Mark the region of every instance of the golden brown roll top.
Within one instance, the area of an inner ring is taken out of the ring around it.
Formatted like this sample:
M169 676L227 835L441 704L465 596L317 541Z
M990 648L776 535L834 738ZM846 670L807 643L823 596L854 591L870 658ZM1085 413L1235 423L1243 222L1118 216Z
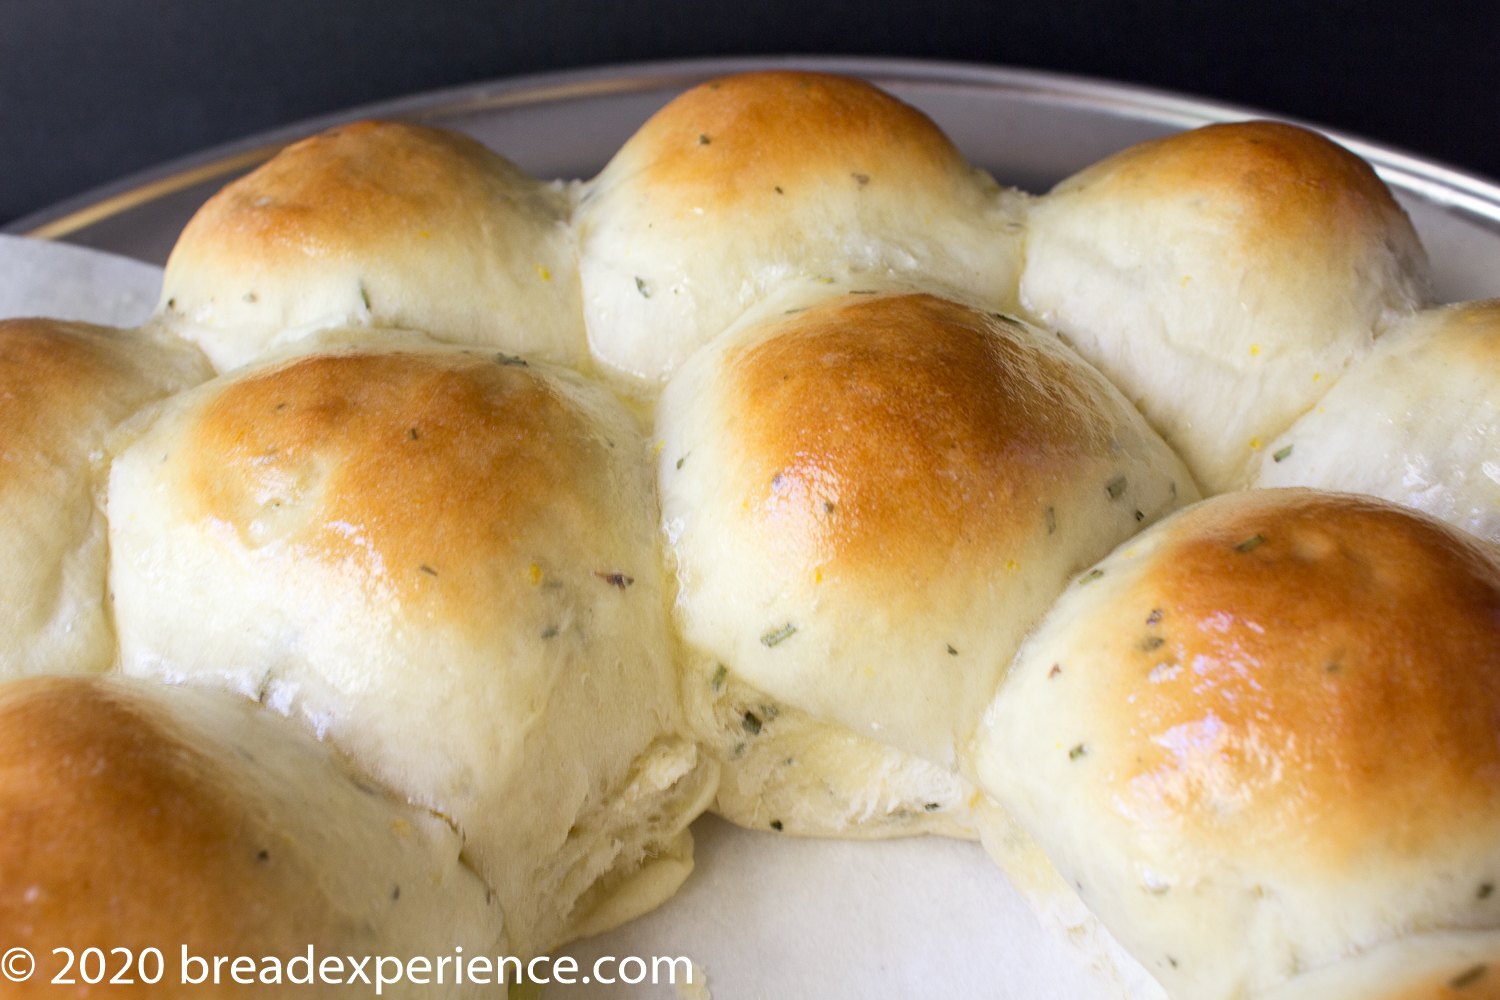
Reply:
M1488 300L1425 310L1395 325L1381 337L1372 353L1342 378L1318 404L1263 450L1254 486L1301 486L1371 494L1424 511L1494 543L1500 543L1500 348L1500 301Z
M1493 887L1500 864L1500 565L1494 550L1421 515L1364 497L1277 490L1233 494L1197 505L1123 546L1072 586L1021 650L980 730L976 760L983 785L1027 827L1088 904L1174 996L1201 998L1253 996L1310 968L1387 940L1425 931L1500 927Z
M209 368L197 351L111 328L43 319L0 320L0 566L0 679L41 672L92 671L108 668L114 656L113 638L104 607L105 524L95 504L95 491L102 483L105 439L113 428L146 403L208 377Z
M357 323L380 328L421 328L440 341L479 344L559 363L579 363L585 356L575 250L567 226L572 197L566 189L534 180L508 161L459 133L406 123L365 121L329 130L288 147L259 169L225 187L204 205L184 229L167 265L159 313L171 327L198 343L220 371L232 369L315 328Z
M409 341L404 350L347 347L270 362L179 397L115 463L111 475L112 583L126 673L226 686L304 720L386 784L454 821L465 835L467 855L499 894L514 947L529 954L638 914L668 896L692 867L688 824L712 794L716 772L678 732L677 684L669 650L654 533L656 508L638 429L613 397L568 372L491 351L421 348Z
M1242 486L1261 450L1321 397L1352 361L1368 351L1383 321L1422 305L1427 296L1427 258L1409 221L1373 170L1355 155L1312 131L1272 121L1210 126L1132 147L1065 180L1030 209L1021 299L1032 313L1061 332L1132 399L1179 452L1204 488L1214 493Z
M1183 467L1115 390L1052 337L1020 323L924 293L849 294L809 307L773 301L689 362L667 387L657 414L664 529L676 562L682 632L710 672L717 665L776 700L825 721L950 767L1023 633L1079 567L1197 493Z
M8 946L28 947L37 961L36 973L24 983L0 982L4 996L52 995L60 990L49 983L64 961L52 948L129 948L133 956L156 947L163 965L150 955L123 974L134 986L109 985L108 992L156 996L241 991L223 967L220 986L181 983L181 947L194 956L254 956L254 980L277 959L277 981L289 985L289 959L328 956L455 954L454 948L493 954L505 947L499 912L483 883L459 859L461 841L445 824L354 780L319 744L284 721L234 696L112 678L34 678L0 686L0 931ZM122 958L109 954L109 973L118 973ZM339 988L313 986L309 995L331 994ZM452 984L441 995L467 995ZM141 979L162 971L155 986Z
M1013 304L1018 270L1017 194L1003 192L990 177L968 166L947 137L923 114L860 80L811 73L776 71L744 74L712 81L679 96L642 126L587 189L577 213L588 337L596 359L633 390L651 395L688 355L789 279L898 276L936 282L1002 308Z

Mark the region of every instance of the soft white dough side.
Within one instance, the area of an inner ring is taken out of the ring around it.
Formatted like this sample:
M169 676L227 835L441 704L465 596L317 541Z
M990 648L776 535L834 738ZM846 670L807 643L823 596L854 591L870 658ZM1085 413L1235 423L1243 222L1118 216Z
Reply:
M1427 258L1409 221L1373 172L1350 153L1313 133L1271 121L1212 126L1132 147L1064 181L1028 208L1021 301L1041 322L1062 332L1080 353L1120 387L1183 458L1199 483L1210 494L1245 486L1267 445L1313 405L1356 359L1368 354L1381 325L1428 302Z
M689 822L711 801L717 770L679 730L676 675L669 650L654 534L656 506L635 420L604 392L566 371L485 350L415 349L408 339L401 350L350 347L271 361L175 398L114 462L110 491L112 570L123 669L129 674L228 687L302 720L389 786L453 820L466 836L466 856L499 894L514 948L541 953L600 923L596 909L622 920L660 902L691 869ZM635 877L658 862L670 880Z
M575 367L587 365L575 244L569 222L577 187L537 181L504 158L459 133L410 123L365 121L337 127L289 146L257 170L223 188L188 222L167 263L156 321L199 345L222 373L324 329L351 324L364 326L372 340L385 330L422 329L441 342L481 345Z
M114 638L105 603L106 528L99 497L106 468L105 444L116 425L153 400L207 379L211 372L202 356L190 346L154 338L146 333L51 320L27 319L0 321L0 423L5 428L0 450L0 599L0 680L41 673L103 671L114 663Z
M1500 932L1455 930L1421 935L1384 944L1332 964L1303 973L1281 987L1260 995L1265 1000L1464 1000L1493 1000L1500 995Z
M999 309L1014 309L1019 268L1021 192L1002 188L986 174L969 166L926 116L860 81L809 73L749 73L701 85L673 101L635 134L597 178L587 184L575 216L588 343L602 370L627 392L647 398L696 350L781 286L793 280L926 280Z
M1421 312L1382 336L1373 353L1344 376L1314 408L1265 448L1253 485L1257 487L1301 486L1375 495L1431 514L1493 543L1500 544L1500 303L1492 301L1457 305Z

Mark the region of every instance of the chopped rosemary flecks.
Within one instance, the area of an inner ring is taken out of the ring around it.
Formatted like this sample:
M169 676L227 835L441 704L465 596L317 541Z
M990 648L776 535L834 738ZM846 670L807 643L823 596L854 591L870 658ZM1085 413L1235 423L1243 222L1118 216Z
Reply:
M269 854L268 850L262 849L257 854L257 860L262 863L266 863L269 862Z
M1087 748L1085 744L1080 743L1074 747L1069 751L1069 756L1070 760L1075 760L1087 754Z
M681 470L685 462L686 454L676 461L675 466L677 470Z
M1055 507L1047 507L1045 514L1045 524L1049 535L1055 533L1057 526Z
M651 293L644 279L638 276L634 279L638 291L644 298L651 298Z
M1125 475L1121 474L1109 481L1106 485L1106 489L1111 499L1116 499L1125 491L1127 484L1127 479Z
M825 499L822 504L823 514L832 514L836 508L834 503Z
M727 677L727 667L722 664L718 664L711 678L710 684L714 691L720 691Z
M785 194L783 190L780 186L775 186L774 191L779 195Z
M1273 455L1273 462L1280 463L1291 455L1293 450L1293 445L1288 445L1276 451Z
M760 642L768 647L773 647L789 638L797 632L796 625L789 623L764 634L760 637Z
M413 427L409 429L409 436L411 440L417 440L419 436L417 429Z
M437 571L428 565L423 564L419 566L419 570L424 573L434 577L438 576Z
M1148 616L1145 623L1149 626L1158 624L1162 617L1163 613L1161 609L1153 609Z
M634 583L633 577L628 576L620 572L595 571L594 575L622 591Z
M941 808L941 804L937 802L927 802L924 807L925 811L932 812L939 810Z
M1151 636L1141 641L1138 645L1138 649L1145 652L1150 652L1159 648L1165 644L1165 640L1157 636Z
M847 294L854 295L870 295L877 294L877 290L873 289L863 289L859 290L852 290Z
M1104 575L1104 570L1095 568L1083 576L1079 581L1080 585L1084 585L1100 578Z
M708 135L700 133L698 140L698 145L707 145L711 143L711 139Z
M497 353L496 358L497 362L503 366L512 366L529 367L527 362L520 357L507 355L503 353Z
M851 175L861 187L862 186L866 185L870 179L869 175L855 172Z
M784 826L782 820L772 820L769 825L774 830L779 832L783 830Z
M1486 964L1479 964L1452 979L1448 986L1454 990L1466 988L1478 982L1484 975L1487 970Z
M1138 523L1139 522L1143 521L1145 516L1141 510L1137 509L1134 513L1135 519Z
M742 718L741 725L743 730L750 735L757 735L761 732L762 724L760 718L750 711L746 711Z
M1486 882L1480 885L1476 893L1476 898L1481 899L1487 899L1492 895L1495 887L1493 883Z
M556 637L559 633L558 627L554 626L548 626L541 634L541 638L544 640L550 639Z
M1258 548L1266 542L1262 534L1257 534L1236 545L1235 550L1242 553L1248 553Z
M362 281L359 285L359 293L366 311L371 308L371 300L368 291Z
M958 655L958 652L954 646L948 643L946 646L947 653L954 656Z
M393 886L392 897L392 901L399 901L400 897L400 889L399 885Z

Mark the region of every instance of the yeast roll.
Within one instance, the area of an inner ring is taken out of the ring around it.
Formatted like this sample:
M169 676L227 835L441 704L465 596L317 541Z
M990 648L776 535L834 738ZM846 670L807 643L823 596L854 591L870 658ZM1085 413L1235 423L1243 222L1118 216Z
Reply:
M635 419L607 393L564 370L488 350L427 347L412 339L394 347L323 344L323 349L267 362L177 397L113 464L110 495L112 571L123 668L128 674L229 688L301 720L382 783L452 820L465 837L467 857L498 894L514 948L530 955L636 915L670 895L692 867L689 823L712 794L717 770L682 736L654 534L657 507Z

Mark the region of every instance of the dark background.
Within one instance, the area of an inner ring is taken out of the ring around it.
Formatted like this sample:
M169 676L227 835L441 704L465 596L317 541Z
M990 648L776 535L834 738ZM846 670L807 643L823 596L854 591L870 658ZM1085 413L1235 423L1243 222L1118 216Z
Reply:
M0 224L133 171L249 133L356 104L478 80L564 68L697 56L785 53L893 55L1013 65L1095 75L1237 102L1353 132L1488 175L1500 177L1500 4L1352 3L1264 4L1178 1L1054 0L1022 2L834 0L815 6L763 0L669 0L621 4L594 0L467 0L424 4L369 0L272 3L265 0L0 0Z

